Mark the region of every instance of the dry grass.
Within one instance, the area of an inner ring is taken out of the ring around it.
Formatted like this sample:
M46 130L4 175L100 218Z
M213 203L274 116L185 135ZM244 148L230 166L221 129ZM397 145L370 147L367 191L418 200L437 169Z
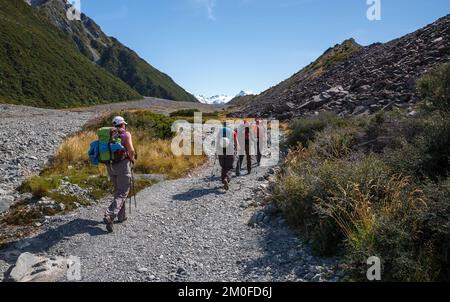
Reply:
M136 131L133 136L135 148L138 154L138 159L135 165L136 172L147 174L164 174L171 178L181 177L191 170L203 164L206 160L206 156L184 156L178 157L174 155L171 150L171 141L151 138L142 131ZM97 139L96 133L91 131L85 131L67 139L64 142L57 151L52 169L59 171L67 171L75 168L79 163L87 164L88 159L87 152L91 142ZM101 164L98 168L101 175L106 175L106 168Z
M345 187L339 186L336 190L332 190L329 197L325 200L318 198L322 211L330 216L335 220L341 231L345 236L347 242L356 250L366 250L373 251L373 247L376 235L377 224L381 221L397 221L407 223L410 218L409 216L426 206L422 192L416 189L410 189L411 185L410 179L406 177L394 175L387 182L380 186L380 180L369 180L370 191L362 190L359 183L348 183ZM372 192L378 192L378 198L375 198Z
M135 136L135 147L138 154L138 159L135 166L137 172L148 174L154 173L159 174L163 174L173 178L181 177L187 173L192 169L202 165L206 160L206 156L182 156L178 157L173 154L171 148L171 141L169 140L153 139L146 136L142 133L138 133Z

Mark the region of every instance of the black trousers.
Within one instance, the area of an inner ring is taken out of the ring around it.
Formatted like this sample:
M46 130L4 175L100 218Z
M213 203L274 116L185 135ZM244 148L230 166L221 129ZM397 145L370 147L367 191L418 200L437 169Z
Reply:
M242 164L244 160L244 159L246 156L247 170L249 174L251 171L252 163L252 159L250 153L250 142L249 140L245 140L245 155L239 155L239 158L236 169L236 174L239 175L242 168Z
M260 148L260 141L258 138L257 145L257 163L259 167L261 163L262 154Z
M234 155L220 155L218 156L220 167L221 165L221 179L223 183L226 179L229 183L231 179L231 172L233 169L234 159Z

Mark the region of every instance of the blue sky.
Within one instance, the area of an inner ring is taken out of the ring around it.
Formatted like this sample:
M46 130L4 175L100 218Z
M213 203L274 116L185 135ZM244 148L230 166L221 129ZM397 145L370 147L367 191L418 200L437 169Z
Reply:
M127 0L81 0L82 12L93 18L107 34L117 38L158 69L168 74L178 83L192 93L208 95L221 94L233 95L242 90L261 92L287 78L322 54L326 49L351 37L361 44L366 45L376 42L385 42L420 28L445 15L450 13L450 0L381 0L381 21L368 21L367 16L368 5L365 0Z

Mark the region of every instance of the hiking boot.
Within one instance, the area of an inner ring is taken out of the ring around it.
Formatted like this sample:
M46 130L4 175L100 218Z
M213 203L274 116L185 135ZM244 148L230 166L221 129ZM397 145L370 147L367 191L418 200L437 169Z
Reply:
M106 228L108 232L112 233L113 231L113 219L110 217L104 217L104 220L103 220L106 225Z
M125 222L129 219L127 218L123 218L125 219L120 219L116 222L120 224Z
M227 192L229 189L229 182L226 178L223 182L224 186L224 188Z

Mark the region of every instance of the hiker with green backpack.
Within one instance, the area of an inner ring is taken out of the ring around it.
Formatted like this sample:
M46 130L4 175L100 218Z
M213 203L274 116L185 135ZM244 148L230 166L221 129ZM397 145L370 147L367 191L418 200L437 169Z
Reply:
M127 124L123 117L118 116L113 119L113 127L106 127L98 129L98 141L91 143L91 149L89 152L89 156L93 164L102 163L106 165L109 177L113 183L114 191L114 195L113 200L107 209L105 214L104 221L109 232L113 232L113 224L116 217L119 223L123 222L127 220L126 213L126 200L131 189L132 183L132 170L136 154L133 144L131 133L126 130Z

